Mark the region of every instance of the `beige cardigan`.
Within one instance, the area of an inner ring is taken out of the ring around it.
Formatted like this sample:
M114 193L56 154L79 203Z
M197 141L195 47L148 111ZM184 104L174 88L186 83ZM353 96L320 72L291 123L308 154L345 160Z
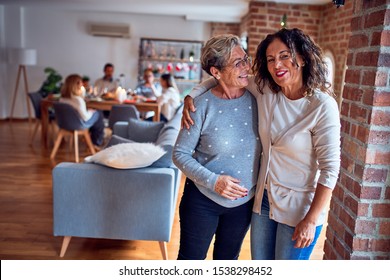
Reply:
M335 188L340 166L340 121L337 103L331 96L317 91L313 96L307 97L309 104L306 111L301 113L300 120L290 127L281 130L272 144L270 135L274 109L282 93L275 94L271 93L259 94L257 98L259 118L259 133L263 148L260 171L256 192L256 197L253 212L260 213L264 190L267 188L270 206L270 218L278 222L295 227L306 215L311 205L316 188L318 183L331 189ZM324 224L326 213L325 208L317 220L316 225Z

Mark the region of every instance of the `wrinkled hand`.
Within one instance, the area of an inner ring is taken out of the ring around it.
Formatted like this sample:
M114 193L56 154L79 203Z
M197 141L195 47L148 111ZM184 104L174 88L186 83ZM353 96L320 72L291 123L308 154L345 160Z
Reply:
M240 181L237 179L227 175L220 175L217 180L216 183L215 188L215 192L222 196L231 200L235 200L239 198L245 197L248 193L247 189L240 186L239 183Z
M315 223L311 223L307 221L305 219L298 223L298 224L295 228L294 235L293 233L292 239L293 241L297 240L294 246L296 248L304 248L310 246L314 239L316 228L316 227Z
M194 123L190 116L190 112L195 112L196 110L196 109L193 103L193 99L191 96L187 95L184 99L183 116L182 114L181 124L181 128L185 127L185 128L189 129L191 125L195 124Z

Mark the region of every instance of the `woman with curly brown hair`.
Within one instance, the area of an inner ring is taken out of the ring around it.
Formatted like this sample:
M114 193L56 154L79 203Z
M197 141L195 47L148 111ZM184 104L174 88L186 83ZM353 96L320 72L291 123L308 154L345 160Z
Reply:
M282 29L276 33L268 35L258 46L253 71L255 75L247 87L256 98L258 103L259 131L263 149L251 225L251 250L253 259L309 259L321 231L326 215L326 208L337 180L340 164L340 122L337 102L332 98L326 78L327 70L320 47L313 42L310 37L298 29ZM188 111L194 109L191 98L186 98L182 125L187 126L193 122L188 117ZM214 81L207 81L194 90L195 96L211 86Z

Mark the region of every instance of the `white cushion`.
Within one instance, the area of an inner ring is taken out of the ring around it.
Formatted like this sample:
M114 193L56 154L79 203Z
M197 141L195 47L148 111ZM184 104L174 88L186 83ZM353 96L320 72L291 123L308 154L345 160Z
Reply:
M100 151L94 155L86 157L84 161L89 162L98 163L104 165L114 168L121 169L142 168L150 165L161 157L166 153L164 149L159 146L152 143L124 143L112 146Z

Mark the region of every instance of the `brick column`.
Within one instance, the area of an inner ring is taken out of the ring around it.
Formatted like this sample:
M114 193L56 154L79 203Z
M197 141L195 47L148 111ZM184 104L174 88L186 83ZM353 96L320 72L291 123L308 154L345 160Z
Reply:
M234 35L240 36L240 30L239 23L226 23L216 22L212 22L211 25L211 36L209 37L222 34L236 34Z
M390 106L390 7L387 0L356 0L354 3L347 63L348 69L346 73L341 110L342 134L342 148L340 176L331 201L324 251L324 259L390 259Z

